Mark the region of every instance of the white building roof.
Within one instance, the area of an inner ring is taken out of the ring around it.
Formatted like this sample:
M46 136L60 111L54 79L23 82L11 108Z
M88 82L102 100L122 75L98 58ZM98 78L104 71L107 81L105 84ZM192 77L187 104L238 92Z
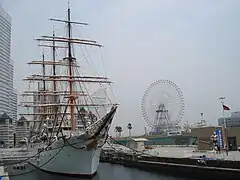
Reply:
M148 139L144 138L132 138L133 141L137 142L141 142L148 141Z
M105 150L111 150L109 149L118 151L123 152L131 152L132 150L131 149L127 147L122 145L109 143L110 144L107 143L101 148Z

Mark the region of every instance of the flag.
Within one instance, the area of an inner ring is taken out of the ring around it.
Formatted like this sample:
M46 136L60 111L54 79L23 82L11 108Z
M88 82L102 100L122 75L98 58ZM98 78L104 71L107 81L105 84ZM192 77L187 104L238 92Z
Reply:
M227 106L223 105L223 110L226 110L227 111L231 109Z

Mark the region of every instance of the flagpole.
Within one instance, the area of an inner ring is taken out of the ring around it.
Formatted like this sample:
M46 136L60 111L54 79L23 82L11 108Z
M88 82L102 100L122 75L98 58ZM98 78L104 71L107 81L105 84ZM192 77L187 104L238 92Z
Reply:
M224 101L225 97L220 97L219 100L221 100L222 107L223 111L223 118L224 124L224 128L227 128L225 116L224 107L223 109Z
M224 149L226 150L226 154L229 154L227 153L228 151L228 146L227 131L227 127L225 115L224 105L224 101L225 97L221 97L218 99L222 101L221 102L223 110L223 116L224 124L224 128L221 129L223 129L224 137Z
M225 116L223 105L224 105L224 99L227 99L224 97L220 97L219 99L221 102L223 110L223 118L224 128L228 128L227 127Z
M227 127L225 115L225 111L223 107L223 103L224 104L222 101L223 114L224 126L225 130Z

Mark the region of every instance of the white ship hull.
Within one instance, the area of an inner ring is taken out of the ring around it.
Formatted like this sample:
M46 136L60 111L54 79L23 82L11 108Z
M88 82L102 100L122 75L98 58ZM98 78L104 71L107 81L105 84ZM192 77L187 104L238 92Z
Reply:
M89 140L82 143L77 143L80 141L76 139L78 138L73 137L73 140L69 139L69 143L73 144L72 146L70 145L65 145L64 147L64 141L62 140L56 142L51 145L52 149L52 150L45 151L40 154L40 156L30 161L32 165L37 167L44 171L64 175L73 176L92 177L96 174L99 164L100 153L101 149L100 147L89 149L86 148L86 144L92 141L93 140Z
M94 128L88 130L88 132L80 135L76 135L69 138L57 140L55 141L47 148L42 145L36 144L31 145L31 150L37 152L42 149L46 149L29 162L33 165L44 171L63 175L85 177L92 177L96 175L99 163L101 148L106 141L111 123L114 115L116 111L116 108L112 108L112 111L102 120L95 124ZM94 134L89 136L88 133Z
M30 163L34 166L42 170L47 172L54 173L62 175L84 177L92 177L96 175L99 163L101 148L105 143L107 139L109 130L111 124L117 108L116 106L112 107L111 111L104 117L100 120L95 122L93 125L86 129L84 133L77 132L80 134L76 133L67 138L66 138L62 132L62 136L56 139L49 145L45 143L36 143L30 144L29 150L33 152L39 152L37 156L30 160Z

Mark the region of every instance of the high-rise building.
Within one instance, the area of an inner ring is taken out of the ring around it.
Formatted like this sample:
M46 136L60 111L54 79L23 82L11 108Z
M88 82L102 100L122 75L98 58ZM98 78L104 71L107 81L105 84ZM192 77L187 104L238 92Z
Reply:
M11 113L12 115L12 119L17 120L17 91L15 88L12 93L12 94L11 98L12 96L11 101L11 107L12 107L10 115Z
M16 110L17 102L17 96L16 92L13 87L13 77L14 73L13 62L11 59L11 28L11 18L8 13L4 10L2 6L0 4L0 115L4 113L5 113L14 121L18 120L17 119L17 114Z

